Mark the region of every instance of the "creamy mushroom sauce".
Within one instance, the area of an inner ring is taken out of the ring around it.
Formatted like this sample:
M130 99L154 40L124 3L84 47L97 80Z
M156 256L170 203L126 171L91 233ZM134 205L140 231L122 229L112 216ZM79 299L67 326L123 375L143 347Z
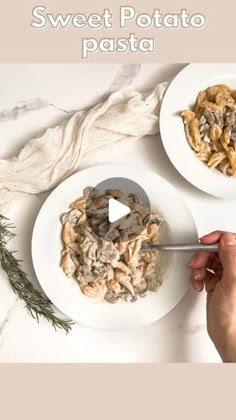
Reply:
M133 193L128 195L118 190L108 190L102 195L97 194L91 199L91 192L95 190L91 186L84 189L83 196L70 205L70 210L62 216L62 234L63 246L61 266L65 274L69 277L74 277L78 283L82 292L88 297L106 301L110 303L114 303L119 301L134 302L140 297L144 297L150 291L155 292L162 284L156 270L158 252L152 252L140 253L141 248L146 244L159 244L159 232L162 222L158 214L152 213L147 215L145 207ZM133 211L132 215L128 215L113 224L106 234L110 235L111 240L107 240L100 236L105 228L107 209L107 201L109 197L114 197L130 207ZM135 235L140 223L144 223L145 217L145 227L141 234Z

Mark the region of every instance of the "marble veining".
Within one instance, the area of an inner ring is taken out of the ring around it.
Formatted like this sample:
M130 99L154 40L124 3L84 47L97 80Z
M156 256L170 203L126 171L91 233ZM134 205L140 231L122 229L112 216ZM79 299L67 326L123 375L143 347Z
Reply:
M0 348L4 343L4 339L5 333L9 323L10 323L17 310L20 305L20 300L17 296L16 298L6 313L4 318L0 324Z
M197 333L201 331L206 329L206 324L199 324L191 326L186 326L182 324L179 325L179 326L181 330L182 330L184 334L188 334L192 335Z

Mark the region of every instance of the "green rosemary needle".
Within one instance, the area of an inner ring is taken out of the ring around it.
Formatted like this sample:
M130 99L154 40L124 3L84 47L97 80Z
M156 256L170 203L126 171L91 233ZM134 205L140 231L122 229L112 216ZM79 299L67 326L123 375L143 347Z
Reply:
M16 235L11 230L15 228L4 216L0 215L0 265L7 275L12 288L15 294L17 294L19 298L25 302L26 306L32 317L39 321L39 317L42 316L46 318L52 324L55 329L58 328L64 329L68 334L73 324L73 321L66 321L59 318L54 315L52 304L48 298L44 297L40 291L36 290L21 267L21 261L14 256L15 252L10 251L7 247L8 241Z

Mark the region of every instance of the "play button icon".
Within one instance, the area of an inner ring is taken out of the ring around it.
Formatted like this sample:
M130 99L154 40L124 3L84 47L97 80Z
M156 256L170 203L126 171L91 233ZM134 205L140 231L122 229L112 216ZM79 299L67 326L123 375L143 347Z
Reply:
M108 210L109 218L109 222L112 223L117 221L130 213L130 211L131 211L129 207L123 204L117 200L112 198L110 198L109 201L109 212Z
M140 235L145 229L151 213L151 207L146 193L137 183L129 179L120 177L106 179L93 187L86 201L86 216L87 222L90 228L90 232L98 239L102 239L116 243L129 241Z

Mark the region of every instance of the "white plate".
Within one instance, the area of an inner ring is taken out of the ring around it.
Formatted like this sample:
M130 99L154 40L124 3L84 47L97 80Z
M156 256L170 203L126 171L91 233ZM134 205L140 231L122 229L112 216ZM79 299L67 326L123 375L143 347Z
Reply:
M191 183L200 189L210 194L227 199L236 199L236 179L234 178L225 176L216 169L210 169L198 159L188 144L185 136L183 123L180 115L181 111L191 108L194 104L199 91L216 84L225 84L236 90L236 64L191 64L186 67L177 75L168 88L163 101L160 116L160 128L162 141L166 151L171 161L178 171Z
M108 178L121 176L132 180L139 184L146 192L153 207L157 208L168 222L168 230L165 234L165 239L174 242L197 241L197 233L195 224L191 214L185 203L172 186L156 174L145 169L121 165L105 165L90 168L82 171L70 177L54 190L41 208L35 224L32 240L32 255L35 271L39 281L46 294L57 307L70 318L88 326L101 329L114 329L140 327L155 321L167 313L181 300L188 288L190 272L188 265L191 257L190 253L169 254L167 260L163 258L166 264L163 275L163 284L157 293L153 293L134 303L119 303L115 304L97 303L82 294L78 285L74 279L68 279L64 274L59 266L62 246L61 239L61 228L60 217L68 208L69 204L79 197L86 186L93 186Z

